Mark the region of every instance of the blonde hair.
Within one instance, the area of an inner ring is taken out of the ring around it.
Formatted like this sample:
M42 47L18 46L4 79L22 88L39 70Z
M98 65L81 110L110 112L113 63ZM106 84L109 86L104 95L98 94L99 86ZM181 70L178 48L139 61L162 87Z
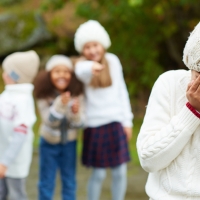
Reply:
M102 60L100 63L101 64L105 67L103 69L98 76L93 76L91 82L90 81L90 86L91 86L95 88L104 88L108 87L112 85L112 80L110 74L109 66L107 61L104 56Z

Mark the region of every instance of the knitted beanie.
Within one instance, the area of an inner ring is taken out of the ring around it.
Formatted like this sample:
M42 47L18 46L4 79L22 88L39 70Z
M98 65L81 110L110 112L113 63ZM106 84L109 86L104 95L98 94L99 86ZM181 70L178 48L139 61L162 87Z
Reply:
M5 58L2 64L3 70L17 83L31 83L37 74L39 68L40 62L40 61L39 57L35 51L31 50L30 51L22 52L18 52L11 54Z
M71 61L67 56L61 55L56 55L52 56L46 64L46 70L49 71L50 71L55 67L59 65L61 65L65 66L71 70L73 69L73 66Z
M198 23L196 27L195 27L193 31L190 35L187 42L186 43L183 53L183 61L184 63L189 69L194 70L200 72L200 23Z
M80 25L75 34L75 38L74 41L75 45L75 49L80 53L82 52L84 45L88 42L98 42L106 49L110 47L111 43L110 38L108 34L102 25L97 21L93 20L90 20Z

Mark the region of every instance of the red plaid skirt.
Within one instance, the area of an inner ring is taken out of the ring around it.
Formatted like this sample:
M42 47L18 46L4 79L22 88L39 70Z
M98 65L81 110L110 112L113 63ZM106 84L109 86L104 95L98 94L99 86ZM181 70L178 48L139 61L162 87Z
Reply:
M130 155L129 153L127 140L123 128L121 124L117 122L114 122L109 124L98 127L92 128L86 128L84 131L83 140L82 163L85 165L89 167L98 167L103 168L110 167L114 167L126 162L130 161Z

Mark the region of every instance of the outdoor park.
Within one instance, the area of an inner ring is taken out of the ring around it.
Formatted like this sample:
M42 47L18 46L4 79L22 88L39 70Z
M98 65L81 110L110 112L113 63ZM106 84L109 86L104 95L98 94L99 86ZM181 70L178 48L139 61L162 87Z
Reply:
M55 0L0 0L0 23L1 27L0 38L1 43L0 48L0 56L1 62L8 54L18 51L23 51L31 49L35 50L40 56L41 62L40 68L43 69L48 59L55 54L63 54L69 56L76 56L78 54L74 47L74 34L78 26L82 23L90 19L98 20L105 28L108 32L111 38L112 44L108 51L114 53L119 57L122 64L125 81L127 86L134 116L133 136L129 144L131 155L131 161L128 165L128 183L127 187L126 200L147 200L148 198L145 192L145 185L147 178L147 174L140 166L136 148L136 140L142 123L151 89L156 79L164 72L169 70L186 69L182 61L183 49L186 41L194 27L199 22L200 16L199 10L200 2L196 0L162 0L158 1L138 0L113 0L109 1L103 0ZM41 120L37 110L37 121L34 127L35 140L34 141L34 154L30 174L27 180L27 191L29 199L33 200L37 199L38 163L39 128ZM81 165L80 158L82 147L82 130L80 130L78 138L77 181L77 199L80 200L86 199L86 186L91 170L86 168ZM110 172L108 169L108 175L103 185L101 200L107 200L111 199L110 188ZM60 199L60 182L58 173L55 195L55 200ZM0 91L3 92L4 84L0 76Z

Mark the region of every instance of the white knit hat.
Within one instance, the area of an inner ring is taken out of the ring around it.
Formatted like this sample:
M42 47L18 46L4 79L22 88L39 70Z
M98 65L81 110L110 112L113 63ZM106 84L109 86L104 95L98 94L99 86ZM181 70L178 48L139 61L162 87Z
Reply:
M183 54L183 61L186 66L190 69L200 72L200 23L198 23L196 27L195 27L193 31L190 35L184 49Z
M108 34L102 25L97 21L93 20L90 20L80 25L75 34L75 38L74 41L75 45L75 49L80 53L81 53L85 44L89 42L98 42L106 49L110 47L111 43L110 38Z
M22 52L18 52L11 54L5 58L2 64L4 71L17 83L31 83L35 77L38 71L40 63L40 61L39 57L35 51L31 50L32 51Z
M73 66L71 61L67 56L61 55L56 55L52 56L46 64L46 70L49 71L50 71L55 67L59 65L63 65L70 69L71 71L73 68Z

